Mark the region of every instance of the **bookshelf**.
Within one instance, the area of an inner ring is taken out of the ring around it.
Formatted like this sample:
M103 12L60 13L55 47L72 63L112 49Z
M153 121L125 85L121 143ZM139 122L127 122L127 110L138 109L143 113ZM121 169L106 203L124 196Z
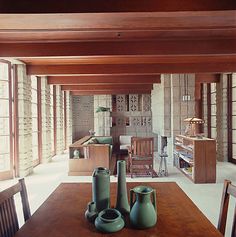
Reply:
M174 159L176 167L191 180L195 183L216 183L216 141L213 139L205 138L189 137L182 135L176 135L174 143Z

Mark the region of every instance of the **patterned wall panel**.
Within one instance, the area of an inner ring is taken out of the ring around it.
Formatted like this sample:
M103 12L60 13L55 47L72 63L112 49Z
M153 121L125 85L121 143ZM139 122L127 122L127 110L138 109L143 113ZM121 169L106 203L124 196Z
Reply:
M138 101L139 103L138 98L138 94L130 94L129 97L129 111L138 111L138 106L139 108L138 104L139 106Z
M151 95L147 94L143 94L142 99L143 97L142 106L142 110L145 111L150 111L151 109Z
M117 110L118 112L122 112L126 111L126 108L125 95L117 95L116 98L116 104Z

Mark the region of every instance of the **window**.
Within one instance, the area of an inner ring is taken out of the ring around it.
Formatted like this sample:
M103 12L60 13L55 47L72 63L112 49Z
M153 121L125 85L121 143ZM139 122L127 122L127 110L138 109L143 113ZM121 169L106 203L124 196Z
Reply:
M5 179L12 178L13 176L13 163L12 154L13 150L12 125L12 99L11 76L11 67L10 63L0 61L0 66L0 179Z
M228 74L227 76L228 90L228 153L229 161L236 164L236 82L235 78L233 81L233 76L232 74Z

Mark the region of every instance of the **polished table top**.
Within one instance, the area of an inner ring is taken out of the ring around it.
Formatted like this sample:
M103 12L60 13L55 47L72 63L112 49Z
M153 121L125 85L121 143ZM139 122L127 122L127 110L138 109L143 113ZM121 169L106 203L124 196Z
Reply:
M135 230L128 226L118 232L111 234L103 234L98 232L94 226L85 219L84 215L88 202L91 201L91 183L61 183L58 187L28 221L17 233L14 237L73 237L102 236L106 235L113 236L127 236L164 237L223 237L220 233L201 212L176 183L172 182L164 182L140 183L137 182L133 183L127 183L128 189L132 188L139 185L148 185L157 190L157 207L158 217L157 224L153 228L142 230ZM116 194L116 183L111 183L111 206L115 206Z

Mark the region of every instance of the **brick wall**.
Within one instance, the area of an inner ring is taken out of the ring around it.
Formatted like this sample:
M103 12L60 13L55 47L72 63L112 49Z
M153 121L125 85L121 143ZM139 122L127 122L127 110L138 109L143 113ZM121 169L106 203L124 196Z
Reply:
M75 141L81 138L86 135L89 135L89 131L90 129L94 129L94 97L92 96L72 96L72 112L73 112L72 116L72 120L73 132L72 137L73 141Z

